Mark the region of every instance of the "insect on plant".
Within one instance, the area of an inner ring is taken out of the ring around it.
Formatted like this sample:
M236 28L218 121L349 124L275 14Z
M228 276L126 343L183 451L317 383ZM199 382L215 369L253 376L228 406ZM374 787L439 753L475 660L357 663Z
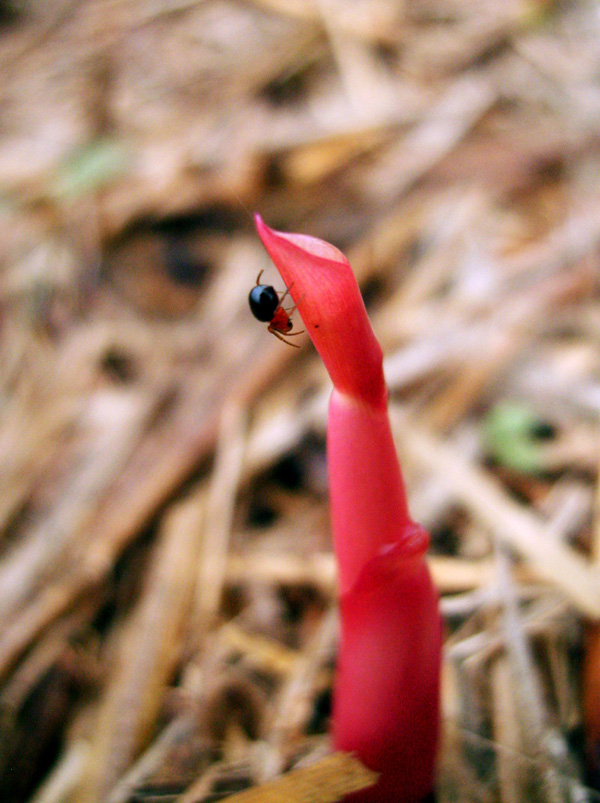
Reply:
M256 284L249 293L249 306L254 317L260 321L269 323L268 331L287 344L296 348L301 347L286 340L286 337L302 334L304 330L294 332L291 316L296 309L296 305L289 309L284 309L283 302L291 288L287 288L281 297L271 285L260 284L260 279L263 272L261 269L256 280Z

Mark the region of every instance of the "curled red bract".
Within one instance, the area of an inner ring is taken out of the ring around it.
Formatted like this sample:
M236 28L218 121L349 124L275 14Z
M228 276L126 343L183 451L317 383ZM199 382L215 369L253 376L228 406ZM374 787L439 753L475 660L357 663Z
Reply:
M305 235L281 233L270 228L256 215L256 227L265 247L287 286L301 316L305 326L337 389L351 396L380 407L385 407L387 396L382 367L382 350L373 333L355 277L345 256L335 247L316 238ZM351 350L354 360L349 364L347 356Z
M386 803L422 800L432 789L439 728L439 687L441 648L441 623L438 600L425 560L428 533L411 521L387 412L387 392L383 376L382 351L373 333L360 292L348 261L338 249L316 238L273 231L256 215L258 233L289 289L307 330L326 367L334 385L329 409L327 441L332 530L340 577L341 638L334 696L333 737L336 748L356 753L367 766L381 774L376 785L351 797L366 803Z

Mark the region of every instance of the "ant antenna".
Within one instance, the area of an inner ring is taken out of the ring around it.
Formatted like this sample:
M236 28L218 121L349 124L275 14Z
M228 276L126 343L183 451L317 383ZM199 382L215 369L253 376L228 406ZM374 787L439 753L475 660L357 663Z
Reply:
M231 189L231 193L250 218L251 220L255 220L251 212L242 199L235 190Z

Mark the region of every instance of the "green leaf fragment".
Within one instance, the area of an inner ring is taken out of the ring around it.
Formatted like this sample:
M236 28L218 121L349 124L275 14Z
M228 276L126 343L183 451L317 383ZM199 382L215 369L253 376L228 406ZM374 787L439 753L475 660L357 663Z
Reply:
M539 442L538 432L542 423L532 410L525 405L513 403L501 403L492 409L483 422L483 437L488 454L500 464L508 468L526 474L539 474L543 468L543 462Z
M127 169L130 161L128 151L122 144L113 139L105 138L88 143L75 151L71 155L63 164L56 176L53 189L53 194L64 199L73 199L97 191L124 173Z

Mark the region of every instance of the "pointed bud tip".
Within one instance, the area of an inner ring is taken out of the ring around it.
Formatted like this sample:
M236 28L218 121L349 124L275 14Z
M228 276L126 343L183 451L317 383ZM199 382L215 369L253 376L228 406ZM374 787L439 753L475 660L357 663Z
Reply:
M325 365L336 388L352 397L385 408L387 396L382 369L382 352L371 327L359 288L347 258L337 247L310 235L283 232L272 229L264 223L259 213L255 213L255 224L259 237L282 277L310 336Z

